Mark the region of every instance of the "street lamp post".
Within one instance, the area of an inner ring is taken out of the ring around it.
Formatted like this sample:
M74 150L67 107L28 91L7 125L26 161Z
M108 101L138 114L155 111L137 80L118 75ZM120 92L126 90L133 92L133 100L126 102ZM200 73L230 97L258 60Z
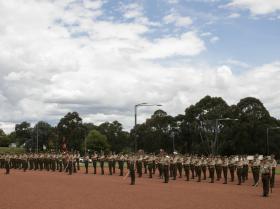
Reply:
M271 130L280 129L280 127L268 127L267 130L266 144L267 150L267 155L269 155L269 130Z
M218 132L218 127L219 121L236 121L239 119L226 118L222 118L220 119L215 119L215 138L214 143L212 147L212 154L216 154L215 152L217 148Z
M36 143L37 141L36 146L36 151L38 155L38 137L39 139L38 129L39 123L37 123L36 133L37 131L36 136L37 134L36 139Z
M135 127L136 129L137 123L137 108L141 106L163 106L160 104L154 104L142 103L138 103L140 104L136 104L134 107L135 124L134 128ZM134 147L136 153L137 150L137 144L136 135L134 138Z

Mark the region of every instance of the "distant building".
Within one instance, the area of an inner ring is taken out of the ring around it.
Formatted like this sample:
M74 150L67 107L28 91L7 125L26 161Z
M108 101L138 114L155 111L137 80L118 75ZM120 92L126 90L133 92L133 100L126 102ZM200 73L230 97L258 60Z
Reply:
M17 147L16 143L12 143L8 145L10 146L8 147L12 148L16 148Z

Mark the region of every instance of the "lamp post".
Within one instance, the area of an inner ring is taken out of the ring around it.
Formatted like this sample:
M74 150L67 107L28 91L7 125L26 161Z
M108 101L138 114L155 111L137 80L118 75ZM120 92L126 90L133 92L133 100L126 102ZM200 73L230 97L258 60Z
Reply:
M160 104L150 104L143 102L145 103L140 103L135 105L134 108L135 123L135 126L134 126L136 129L137 121L137 111L138 107L143 106L163 106ZM135 135L134 142L134 147L136 153L137 150L137 142L136 137Z
M37 123L36 132L36 151L38 155L38 137L39 139L38 129L39 123Z
M217 147L218 133L218 125L219 121L236 121L239 119L226 118L222 118L220 119L215 119L215 138L214 143L212 147L212 154L216 154L215 152Z
M267 150L267 155L269 155L269 130L273 130L280 129L280 127L268 127L267 130L266 144Z

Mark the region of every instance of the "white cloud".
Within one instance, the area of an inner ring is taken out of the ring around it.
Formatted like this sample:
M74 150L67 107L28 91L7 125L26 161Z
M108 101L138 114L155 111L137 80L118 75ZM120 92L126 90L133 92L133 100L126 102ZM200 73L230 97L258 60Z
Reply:
M248 9L254 15L264 15L268 14L273 13L280 10L280 1L278 0L231 0L231 2L226 6L230 7L244 9Z
M240 98L248 96L255 96L262 99L273 115L280 117L279 94L280 66L279 62L272 63L256 68L250 68L245 73L238 75L233 74L232 65L223 62L221 66L198 65L185 63L181 64L173 60L173 67L169 67L159 64L153 59L172 59L174 55L182 56L186 59L199 54L206 50L205 44L195 32L191 31L178 35L172 35L151 40L144 35L151 30L151 26L138 22L125 23L119 22L102 21L97 19L102 13L102 7L94 6L89 7L82 4L73 5L64 11L67 1L36 1L10 0L0 2L0 13L2 17L0 21L0 98L1 126L7 131L11 130L12 124L25 120L32 122L40 120L45 120L54 124L69 111L78 111L85 121L98 123L108 120L119 120L127 128L133 127L133 106L140 102L160 103L164 105L162 108L172 115L183 113L187 106L196 102L207 94L224 97L229 103L237 102ZM142 108L139 113L139 122L143 122L156 108ZM270 89L276 89L272 94Z
M228 18L232 18L233 19L241 17L240 16L240 14L238 13L233 13L229 15Z
M191 18L187 16L181 16L177 14L173 13L172 13L168 15L166 15L163 19L163 20L165 23L166 24L174 23L176 26L181 27L189 27L193 22Z
M220 38L216 36L215 36L211 38L210 41L211 43L215 43L220 40Z

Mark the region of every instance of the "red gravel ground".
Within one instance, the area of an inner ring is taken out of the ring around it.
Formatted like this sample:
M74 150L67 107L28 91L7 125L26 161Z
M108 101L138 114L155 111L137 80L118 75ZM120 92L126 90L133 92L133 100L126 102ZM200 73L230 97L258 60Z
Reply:
M10 175L4 175L4 170L0 170L0 209L145 209L206 209L280 209L280 176L277 176L276 183L276 187L270 197L266 198L261 197L261 185L257 188L251 186L252 182L251 179L241 186L231 183L223 186L222 181L211 184L204 181L200 183L193 181L187 182L182 179L172 180L167 184L162 183L162 180L157 177L150 179L145 175L140 179L138 177L134 186L129 185L129 177L125 180L117 175L111 176L105 175L105 176L89 174L87 175L83 174L83 170L76 174L69 176L64 173L56 173L41 171L29 171L25 172L12 170Z

